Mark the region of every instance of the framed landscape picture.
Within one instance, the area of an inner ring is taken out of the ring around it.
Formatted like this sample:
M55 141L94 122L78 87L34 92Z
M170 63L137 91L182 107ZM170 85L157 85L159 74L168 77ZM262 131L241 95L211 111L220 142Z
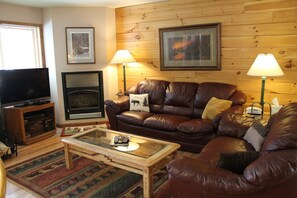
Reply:
M207 24L201 25L187 26L164 28L159 29L160 43L160 61L161 65L160 69L164 71L173 70L221 70L220 33L220 26L219 22L214 24Z
M95 62L94 32L94 28L92 27L66 27L66 35L67 57L67 64L94 64Z

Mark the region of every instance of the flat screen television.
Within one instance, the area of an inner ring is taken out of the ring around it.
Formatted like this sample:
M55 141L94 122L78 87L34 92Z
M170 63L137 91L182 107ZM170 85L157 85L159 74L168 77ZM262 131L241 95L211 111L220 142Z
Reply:
M41 101L45 101L50 99L50 92L49 75L48 68L37 68L35 69L27 69L5 70L0 70L0 98L2 106L17 105L24 105L37 103Z

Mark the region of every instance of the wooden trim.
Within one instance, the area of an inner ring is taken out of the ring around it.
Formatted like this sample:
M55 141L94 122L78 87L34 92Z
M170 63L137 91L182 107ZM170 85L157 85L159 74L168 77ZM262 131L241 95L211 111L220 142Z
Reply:
M0 20L0 24L10 24L17 25L30 26L34 26L39 28L40 32L39 31L40 35L40 41L41 55L41 59L42 63L41 64L44 69L46 66L45 57L44 40L43 28L43 24L32 23L18 22L10 21Z
M3 162L1 158L0 159L0 197L2 197L0 198L5 197L6 193L6 174Z
M46 66L45 55L44 40L43 27L42 25L41 25L39 26L40 30L40 44L42 60L42 65L45 69Z
M42 27L42 24L32 23L20 22L10 21L0 20L0 24L10 24L19 25L34 26Z
M105 125L109 126L109 121L107 120L108 121L103 121L95 122L97 121L92 122L76 123L70 123L60 124L56 124L56 126L60 128L68 127L83 126L90 125L94 125L107 124Z

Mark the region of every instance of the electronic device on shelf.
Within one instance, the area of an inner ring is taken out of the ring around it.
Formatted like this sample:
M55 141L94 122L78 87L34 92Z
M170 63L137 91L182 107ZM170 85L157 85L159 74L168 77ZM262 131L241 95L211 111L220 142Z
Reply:
M1 90L0 94L1 104L4 106L18 105L20 106L45 104L45 103L49 102L50 98L50 92L49 73L48 68L37 68L33 69L24 69L4 70L0 70L0 90Z

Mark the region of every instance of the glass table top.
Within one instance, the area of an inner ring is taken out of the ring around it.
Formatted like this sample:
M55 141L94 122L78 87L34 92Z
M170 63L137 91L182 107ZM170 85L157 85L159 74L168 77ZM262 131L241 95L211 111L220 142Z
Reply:
M113 142L113 138L116 136L123 135L123 134L119 134L115 132L114 133L110 130L101 129L99 128L95 128L97 129L93 129L86 133L73 137L74 139L94 145L106 148L120 152L128 153L129 154L144 158L148 158L165 148L168 145L157 142L158 141L151 140L148 138L142 138L138 136L136 137L131 134L124 134L127 136L130 138L129 146L132 150L128 151L124 148L117 147L113 145L111 145Z

